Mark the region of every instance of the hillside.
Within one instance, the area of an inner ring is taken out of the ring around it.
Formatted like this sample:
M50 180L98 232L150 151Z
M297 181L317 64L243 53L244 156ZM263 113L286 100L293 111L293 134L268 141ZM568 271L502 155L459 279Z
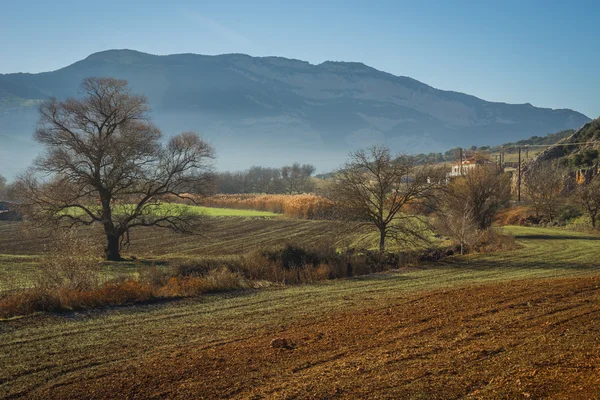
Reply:
M12 168L32 158L29 141L36 119L36 105L52 96L63 98L77 95L80 81L87 76L112 76L129 80L133 91L146 94L153 108L152 118L167 134L189 129L200 131L217 147L221 168L238 169L257 164L287 162L291 159L315 163L323 169L338 166L349 150L384 141L395 149L411 153L437 151L455 146L490 145L581 126L590 119L576 111L537 108L529 104L510 104L489 102L463 93L439 90L413 79L382 72L361 63L330 62L314 65L304 61L274 57L254 57L238 54L211 56L188 54L157 56L129 50L113 50L93 54L85 59L56 71L34 74L0 74L0 138L9 161L0 168Z
M550 148L541 153L535 161L540 162L552 160L558 160L564 165L576 168L586 168L598 163L600 144L600 118L587 123L571 135L558 142L556 146Z

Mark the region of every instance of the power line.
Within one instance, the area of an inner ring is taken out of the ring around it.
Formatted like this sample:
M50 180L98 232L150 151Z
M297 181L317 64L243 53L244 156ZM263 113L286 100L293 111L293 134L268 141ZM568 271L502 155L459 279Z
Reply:
M544 145L523 145L519 146L501 147L501 148L505 150L510 149L516 149L530 147L545 147L566 146L576 145L591 144L600 144L600 141L589 141L587 142L582 142L564 143L560 143Z

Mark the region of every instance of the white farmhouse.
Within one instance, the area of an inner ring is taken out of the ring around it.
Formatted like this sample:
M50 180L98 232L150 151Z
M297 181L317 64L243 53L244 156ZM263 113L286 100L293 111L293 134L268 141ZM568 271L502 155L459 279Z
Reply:
M460 163L453 165L451 170L448 174L448 177L451 178L466 175L468 171L478 166L485 165L496 165L492 161L484 159L476 159L472 157L464 160Z

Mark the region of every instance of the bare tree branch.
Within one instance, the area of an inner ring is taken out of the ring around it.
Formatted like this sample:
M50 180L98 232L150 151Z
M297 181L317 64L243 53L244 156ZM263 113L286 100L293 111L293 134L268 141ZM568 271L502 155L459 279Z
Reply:
M351 154L350 159L338 172L330 189L332 198L336 203L341 214L347 218L364 222L378 229L380 237L379 245L380 251L384 251L386 238L411 243L425 241L427 237L424 219L410 213L408 207L435 197L437 192L437 184L443 180L444 171L441 167L425 166L416 166L410 157L393 157L388 148L375 146Z
M109 78L86 78L81 85L85 98L60 101L53 99L42 105L35 138L45 149L29 172L20 178L17 185L28 216L32 219L49 225L68 226L102 224L107 238L107 259L120 260L119 244L133 227L157 226L191 234L201 226L202 219L177 208L163 206L172 198L185 197L184 193L205 194L212 188L212 169L213 149L194 132L185 132L170 139L165 146L161 141L162 132L148 120L147 114L149 107L145 97L131 94L126 81Z

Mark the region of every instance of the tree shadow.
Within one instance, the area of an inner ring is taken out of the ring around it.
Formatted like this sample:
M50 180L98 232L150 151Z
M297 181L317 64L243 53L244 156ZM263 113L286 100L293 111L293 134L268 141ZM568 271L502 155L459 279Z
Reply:
M600 236L583 236L561 235L553 235L537 234L532 235L515 235L515 239L526 240L590 240L595 241L600 240Z

